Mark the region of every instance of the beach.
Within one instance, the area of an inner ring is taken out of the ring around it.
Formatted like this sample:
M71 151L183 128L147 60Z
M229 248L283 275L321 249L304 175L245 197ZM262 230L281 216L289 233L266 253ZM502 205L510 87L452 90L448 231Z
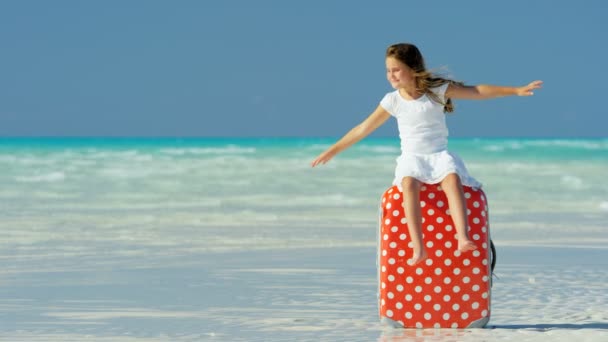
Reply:
M0 341L483 341L506 340L531 341L608 341L608 188L603 179L608 166L608 139L466 139L450 142L450 147L463 157L471 173L483 183L489 201L491 237L497 247L497 264L493 281L490 323L483 329L395 329L380 325L378 314L376 255L377 213L381 194L390 186L399 141L388 139L368 139L325 166L311 170L309 162L331 143L329 139L0 139L0 256L4 266L0 272Z

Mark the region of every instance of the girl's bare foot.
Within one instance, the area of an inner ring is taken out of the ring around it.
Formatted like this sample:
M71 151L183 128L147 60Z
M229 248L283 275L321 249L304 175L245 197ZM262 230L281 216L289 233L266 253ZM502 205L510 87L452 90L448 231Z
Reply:
M465 252L477 249L477 247L472 241L467 238L460 238L462 239L458 239L458 250L461 252Z
M427 253L424 247L418 251L414 250L412 258L410 259L411 265L415 265L427 259L428 257Z

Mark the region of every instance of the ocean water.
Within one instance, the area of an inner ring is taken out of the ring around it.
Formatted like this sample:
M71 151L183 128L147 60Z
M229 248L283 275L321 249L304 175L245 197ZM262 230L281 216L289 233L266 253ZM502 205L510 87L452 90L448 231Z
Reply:
M206 310L221 308L220 299L252 304L221 290L249 291L234 284L247 273L272 284L278 276L289 276L294 295L279 299L284 304L297 305L309 324L307 332L314 339L315 323L322 329L324 323L306 308L315 304L298 302L298 285L291 282L307 275L336 282L350 281L348 291L365 304L353 307L341 302L346 292L329 293L336 302L329 311L346 309L370 314L356 324L364 326L375 318L374 255L378 207L381 195L390 185L400 144L396 139L366 139L321 167L311 168L309 163L335 140L331 139L187 139L1 138L0 145L0 257L4 265L0 273L0 336L32 338L55 333L73 336L136 336L172 340L196 335L215 340L229 331L229 323L215 330L203 327L212 320ZM491 236L499 248L528 246L602 249L608 243L608 139L452 139L449 148L463 158L471 174L482 182L489 202ZM327 270L324 260L302 267L296 257L312 250L324 255L333 250L347 251L348 256L362 250L370 258L352 257L366 265L336 275ZM265 314L244 314L248 323L239 328L252 331L263 340L268 337L260 332L269 327L261 316L269 314L271 302ZM173 319L172 324L140 323L151 317L157 320ZM255 264L268 259L283 266L275 268ZM248 298L275 298L267 287L267 297L250 293ZM318 292L318 284L312 283L307 289ZM195 282L187 269L201 276ZM214 318L234 315L216 312ZM201 309L193 314L192 302ZM189 325L175 322L184 317Z

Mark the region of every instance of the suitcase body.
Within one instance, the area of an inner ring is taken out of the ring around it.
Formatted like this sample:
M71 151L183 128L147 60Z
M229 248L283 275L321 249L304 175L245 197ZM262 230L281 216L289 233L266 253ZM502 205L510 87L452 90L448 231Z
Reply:
M470 229L468 234L478 247L476 250L462 253L457 250L456 232L448 208L448 201L440 186L426 184L421 187L420 197L422 213L422 227L423 239L429 258L417 265L411 265L406 261L411 258L412 251L407 223L402 204L403 195L396 186L391 187L383 194L381 202L378 241L378 258L379 314L382 321L395 327L412 328L468 328L485 326L490 318L491 276L491 254L489 230L488 203L483 190L464 187Z

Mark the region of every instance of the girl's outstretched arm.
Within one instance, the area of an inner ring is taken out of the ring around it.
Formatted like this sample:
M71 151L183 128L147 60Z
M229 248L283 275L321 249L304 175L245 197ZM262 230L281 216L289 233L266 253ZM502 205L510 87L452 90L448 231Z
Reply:
M385 109L380 106L378 106L376 110L369 115L363 122L352 129L337 142L317 157L311 164L313 168L319 164L325 164L336 155L362 139L378 128L390 118L390 114Z
M508 87L489 85L466 86L455 84L449 84L445 97L456 99L479 99L477 100L508 96L530 96L534 94L533 91L542 87L543 82L538 80L530 83L524 86L518 87Z

